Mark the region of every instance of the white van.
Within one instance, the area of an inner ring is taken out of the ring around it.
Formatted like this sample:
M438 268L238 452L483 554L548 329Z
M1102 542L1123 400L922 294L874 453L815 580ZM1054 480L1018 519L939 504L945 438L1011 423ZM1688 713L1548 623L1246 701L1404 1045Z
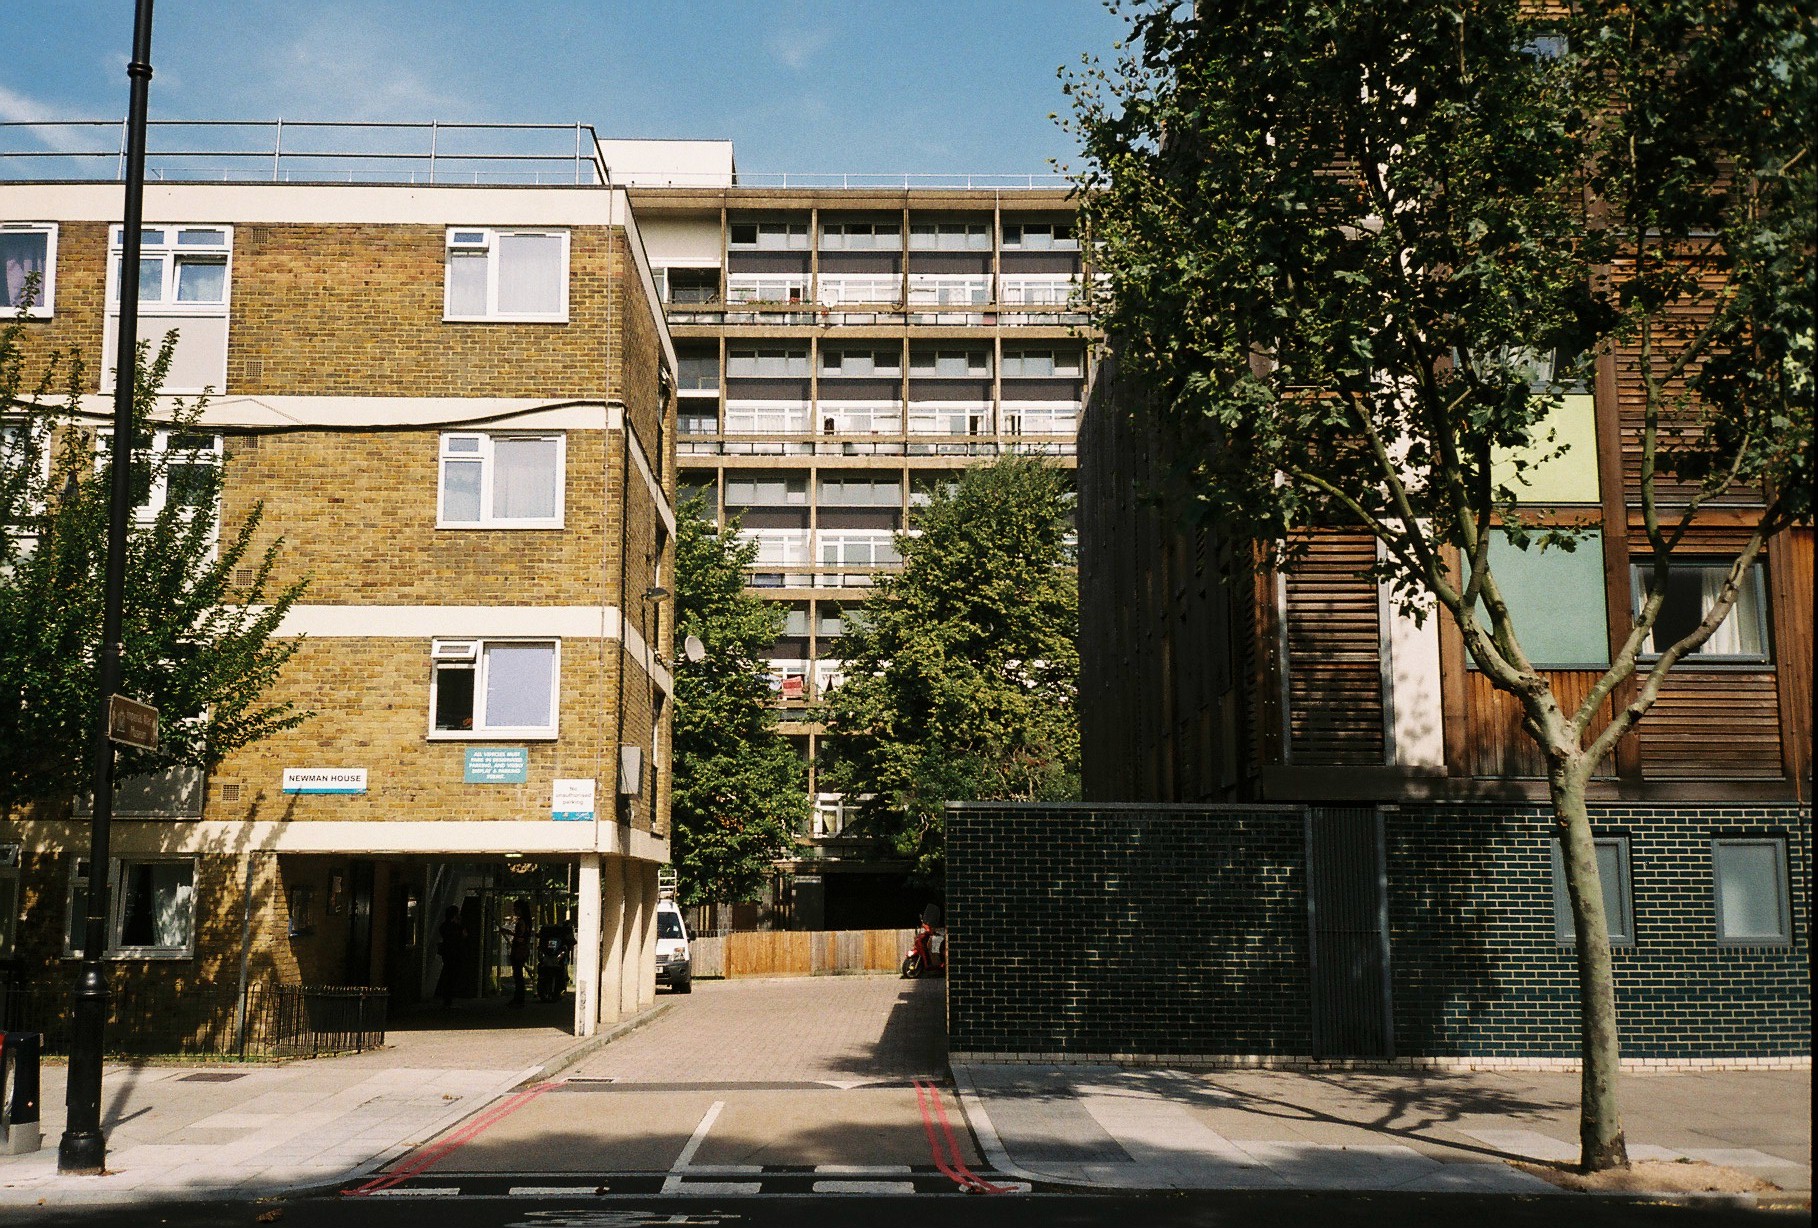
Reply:
M672 899L660 899L656 911L656 979L678 993L691 993L691 961L688 935L680 909Z

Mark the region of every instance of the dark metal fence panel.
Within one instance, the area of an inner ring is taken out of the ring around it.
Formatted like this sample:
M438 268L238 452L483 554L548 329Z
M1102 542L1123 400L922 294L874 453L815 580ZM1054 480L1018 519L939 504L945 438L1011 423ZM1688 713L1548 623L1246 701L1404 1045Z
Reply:
M108 1053L121 1056L181 1056L267 1058L304 1057L360 1051L384 1045L389 991L374 987L316 986L271 983L248 985L243 999L235 988L214 986L128 985L114 987L105 1037ZM6 1029L42 1032L46 1054L68 1054L71 1029L71 985L0 986L0 1024Z
M1373 807L1315 807L1306 819L1309 940L1315 1057L1392 1057L1393 1041L1390 1019L1381 817Z

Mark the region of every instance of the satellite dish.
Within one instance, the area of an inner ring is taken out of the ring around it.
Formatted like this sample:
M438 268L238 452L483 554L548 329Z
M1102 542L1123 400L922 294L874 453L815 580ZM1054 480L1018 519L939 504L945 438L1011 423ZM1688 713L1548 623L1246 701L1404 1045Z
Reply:
M706 654L705 646L698 636L690 634L685 638L684 647L684 655L689 662L698 664L705 660Z

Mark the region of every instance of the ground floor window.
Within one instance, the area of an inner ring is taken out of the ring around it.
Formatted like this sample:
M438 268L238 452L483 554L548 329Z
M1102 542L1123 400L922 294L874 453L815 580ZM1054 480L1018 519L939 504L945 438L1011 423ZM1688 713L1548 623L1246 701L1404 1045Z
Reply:
M1597 837L1595 841L1598 872L1601 883L1606 921L1612 946L1633 946L1634 942L1629 846L1628 837ZM1552 876L1556 941L1563 945L1575 944L1575 928L1566 881L1563 852L1556 839L1552 844Z
M162 858L158 859L115 859L110 866L110 906L107 921L108 955L116 957L157 958L183 958L194 954L194 892L195 862L193 858ZM67 900L65 950L70 957L81 957L85 945L91 863L80 858L73 869Z
M1790 902L1787 888L1786 841L1780 838L1718 838L1712 844L1717 941L1732 945L1781 945L1791 942Z

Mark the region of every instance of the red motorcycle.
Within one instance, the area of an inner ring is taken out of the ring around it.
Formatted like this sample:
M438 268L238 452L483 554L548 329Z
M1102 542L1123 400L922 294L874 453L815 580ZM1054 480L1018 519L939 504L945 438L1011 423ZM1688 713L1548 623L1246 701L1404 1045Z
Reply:
M946 968L946 937L944 928L937 928L924 919L919 925L914 937L912 949L902 962L901 975L905 978L916 978L924 974L944 975Z

